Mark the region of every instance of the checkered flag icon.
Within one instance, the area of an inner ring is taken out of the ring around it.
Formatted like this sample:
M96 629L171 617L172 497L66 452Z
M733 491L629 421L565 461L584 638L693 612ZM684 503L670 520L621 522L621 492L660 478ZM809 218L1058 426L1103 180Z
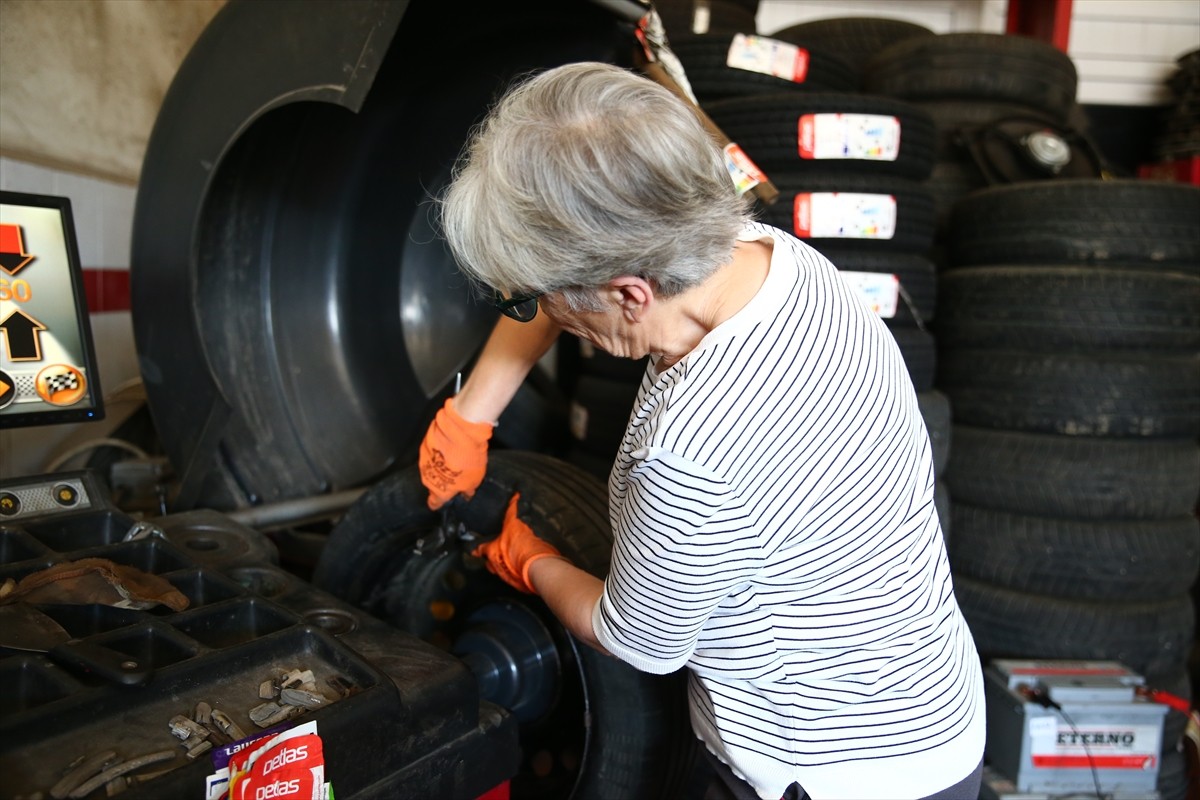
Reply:
M49 394L53 394L61 391L79 389L79 382L77 376L71 372L63 374L51 376L46 378L46 386Z

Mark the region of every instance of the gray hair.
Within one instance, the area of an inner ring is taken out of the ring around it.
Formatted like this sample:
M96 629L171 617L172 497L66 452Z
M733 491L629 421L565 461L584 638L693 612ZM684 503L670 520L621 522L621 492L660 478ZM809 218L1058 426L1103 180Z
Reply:
M719 146L688 105L665 88L640 75L609 64L585 61L554 68L514 85L473 132L440 203L442 230L459 265L473 280L507 292L559 292L571 310L599 310L599 288L620 275L635 275L651 281L661 296L670 297L700 284L731 257L736 236L751 214L748 201L737 194Z

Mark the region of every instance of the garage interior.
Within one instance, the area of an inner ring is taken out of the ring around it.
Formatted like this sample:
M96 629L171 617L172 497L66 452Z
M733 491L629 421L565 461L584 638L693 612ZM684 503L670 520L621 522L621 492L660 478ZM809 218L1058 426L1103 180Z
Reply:
M416 465L418 447L435 414L472 367L499 315L471 289L439 235L431 201L445 186L469 131L518 76L579 60L640 68L633 30L650 6L637 0L534 0L509 7L443 0L0 0L0 631L0 798L220 798L242 758L269 743L307 747L304 796L454 800L709 800L712 775L688 721L685 673L647 675L576 642L540 601L496 580L469 548L498 534L513 491L536 499L529 523L587 571L605 576L612 546L606 481L648 363L616 358L565 332L498 420L484 482L472 502L431 513ZM766 175L755 191L757 218L816 247L884 320L904 359L933 448L937 507L955 592L985 666L989 730L981 798L1200 799L1200 721L1191 701L1200 670L1195 619L1200 542L1200 7L1189 0L669 0L653 3L698 109ZM748 46L801 57L804 68L786 76L733 57ZM35 305L38 256L63 268L54 301ZM60 257L37 249L37 218L58 213ZM871 151L827 155L863 143L851 126L885 120ZM83 384L68 403L54 394L65 380Z

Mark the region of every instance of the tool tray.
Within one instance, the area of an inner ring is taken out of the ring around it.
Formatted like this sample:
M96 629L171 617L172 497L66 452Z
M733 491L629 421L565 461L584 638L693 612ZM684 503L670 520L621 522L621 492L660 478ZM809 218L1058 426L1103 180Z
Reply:
M293 716L285 725L315 720L324 748L326 775L338 797L474 798L513 775L518 761L515 723L504 710L480 700L473 677L459 660L348 605L278 567L277 551L266 537L214 511L192 511L153 519L151 535L125 542L138 521L111 507L96 477L86 470L5 482L0 489L21 511L0 517L0 582L20 578L60 562L95 556L159 575L190 599L189 608L177 613L162 605L143 611L100 605L37 605L75 638L125 654L154 670L145 685L128 686L106 681L84 668L64 668L44 654L0 648L0 798L46 797L75 760L113 749L122 760L173 748L176 757L141 770L157 777L131 782L122 798L204 798L205 778L214 771L211 752L191 759L167 722L179 714L190 718L200 701L226 714L249 736L261 731L247 713L263 702L258 686L291 670L310 670L328 705ZM45 499L64 485L76 496L70 508ZM105 797L103 785L87 797Z

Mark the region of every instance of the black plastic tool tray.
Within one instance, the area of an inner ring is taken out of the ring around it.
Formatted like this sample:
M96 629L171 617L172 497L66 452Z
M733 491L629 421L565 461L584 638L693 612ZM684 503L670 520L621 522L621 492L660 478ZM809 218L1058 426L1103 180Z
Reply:
M171 769L156 779L129 787L121 798L202 798L205 777L213 771L209 753L191 761L167 724L177 714L188 716L201 700L226 713L248 734L258 731L246 713L260 703L259 684L290 669L311 669L331 705L293 718L292 723L315 719L324 744L326 774L339 798L473 798L514 774L518 760L515 724L507 713L479 699L473 678L460 661L351 607L275 566L277 554L267 538L215 512L195 511L151 520L166 536L122 542L135 520L109 507L0 523L0 581L19 578L55 563L94 555L161 575L191 600L189 608L176 614L165 607L140 612L104 606L39 606L75 637L100 644L148 663L155 673L145 686L120 686L56 664L43 654L0 649L0 797L45 796L75 758L113 749L124 759L171 748L177 758L144 770ZM341 698L325 681L335 676L354 689ZM103 786L89 797L104 797Z

